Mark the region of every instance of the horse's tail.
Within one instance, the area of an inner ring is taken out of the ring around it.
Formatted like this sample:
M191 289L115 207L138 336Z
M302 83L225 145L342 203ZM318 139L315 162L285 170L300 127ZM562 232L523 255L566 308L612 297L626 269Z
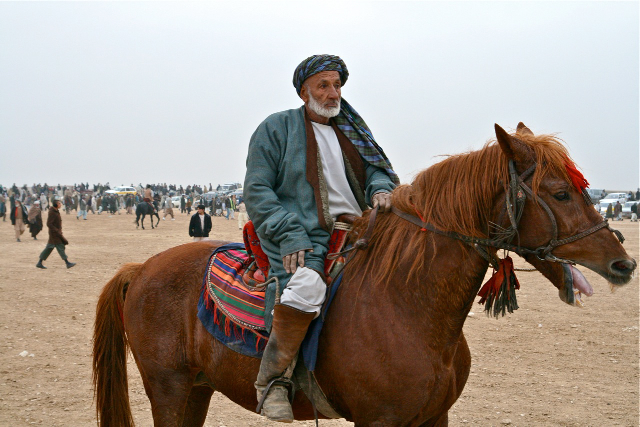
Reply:
M123 321L123 311L126 288L141 267L141 263L129 263L124 265L104 287L97 303L93 340L93 376L94 396L96 403L96 411L99 425L104 427L115 426L129 427L134 425L129 402L126 363L128 346Z

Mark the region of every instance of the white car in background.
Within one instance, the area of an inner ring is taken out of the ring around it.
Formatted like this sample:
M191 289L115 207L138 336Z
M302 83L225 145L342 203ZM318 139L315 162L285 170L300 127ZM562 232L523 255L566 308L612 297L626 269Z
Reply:
M179 209L180 207L180 201L181 197L179 196L174 196L172 197L171 198L172 204L174 208Z
M129 195L128 194L134 195L138 193L134 187L118 186L114 186L113 189L105 191L106 194Z
M600 210L601 214L605 214L608 206L612 203L615 205L618 200L623 206L627 202L628 194L626 193L608 193L600 202Z

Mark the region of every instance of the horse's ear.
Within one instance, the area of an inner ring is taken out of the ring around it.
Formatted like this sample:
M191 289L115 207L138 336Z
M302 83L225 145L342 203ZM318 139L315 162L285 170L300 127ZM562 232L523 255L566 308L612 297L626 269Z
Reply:
M515 154L512 148L513 142L514 142L511 136L500 126L496 122L495 127L495 131L498 142L503 152L508 159L515 160Z
M517 133L518 133L522 135L529 135L533 136L534 135L532 131L526 126L525 126L523 122L519 122L517 126L516 134Z
M510 135L501 127L497 124L495 124L496 137L500 147L507 158L519 162L523 162L527 160L529 151L526 146L520 141L514 138Z

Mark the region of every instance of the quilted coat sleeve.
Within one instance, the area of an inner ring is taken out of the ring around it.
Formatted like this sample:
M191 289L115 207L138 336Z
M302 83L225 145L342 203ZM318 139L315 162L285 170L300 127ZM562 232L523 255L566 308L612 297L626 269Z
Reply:
M257 129L251 137L246 165L247 169L245 179L244 194L247 211L255 226L258 236L266 238L279 246L281 258L291 253L312 248L311 241L297 214L286 209L281 202L280 197L291 197L277 194L277 189L288 184L280 180L279 173L280 169L287 166L282 164L287 140L287 126L279 122L267 119Z
M391 193L396 186L386 172L382 169L367 163L365 171L366 175L365 190L365 201L367 205L372 206L372 202L371 200L374 194L381 192Z

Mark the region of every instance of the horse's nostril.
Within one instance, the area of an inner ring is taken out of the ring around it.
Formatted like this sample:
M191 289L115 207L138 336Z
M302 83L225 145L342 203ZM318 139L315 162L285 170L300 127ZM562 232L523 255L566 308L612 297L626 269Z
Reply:
M612 272L620 274L629 274L635 270L636 266L636 262L633 260L619 260L611 263L610 267Z

